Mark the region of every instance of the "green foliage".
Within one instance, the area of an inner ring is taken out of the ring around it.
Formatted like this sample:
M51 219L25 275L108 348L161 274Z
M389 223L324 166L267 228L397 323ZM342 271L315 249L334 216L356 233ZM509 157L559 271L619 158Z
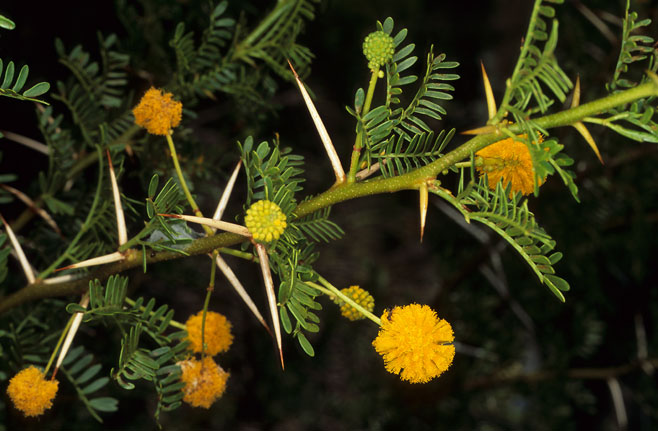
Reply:
M15 28L15 24L13 21L6 17L2 15L0 15L0 28L11 30Z
M71 313L84 312L83 322L91 322L100 320L118 325L126 331L121 341L121 350L117 368L111 370L111 376L125 389L135 389L133 381L143 379L154 383L158 397L158 404L155 415L157 420L160 412L172 410L180 406L181 393L172 393L180 390L180 369L175 363L184 357L187 343L179 341L186 336L186 332L182 331L166 334L175 312L166 305L155 308L155 299L151 298L145 305L142 296L133 302L126 299L128 278L119 276L111 276L104 287L98 280L90 283L89 294L89 308L87 309L75 303L69 304L66 309ZM146 335L160 347L151 350L140 346L142 335ZM92 407L101 410L98 406L91 400ZM130 329L124 329L126 324ZM76 374L73 369L70 374Z
M261 61L272 71L283 78L291 79L287 61L291 61L300 72L307 71L312 55L307 48L295 42L303 28L305 20L312 20L314 16L314 4L318 0L286 0L278 3L265 19L252 32L245 34L245 23L236 23L235 19L226 16L228 1L220 2L209 15L210 21L199 43L195 44L193 32L186 32L184 23L179 23L169 44L175 51L177 63L177 71L174 77L172 89L179 95L214 98L217 93L225 93L237 99L245 99L256 105L265 106L262 93L272 84L267 76L254 67Z
M647 59L649 59L649 70L655 72L658 66L656 57L657 53L654 44L654 39L649 36L637 33L642 31L651 24L651 19L645 19L638 21L638 14L630 9L630 0L627 0L621 40L621 46L618 59L612 79L608 86L609 91L613 91L634 86L638 84L622 76L629 72L629 66ZM644 74L642 81L649 79Z
M379 161L383 177L391 177L409 172L419 167L424 166L441 157L442 153L446 146L454 136L456 129L452 129L447 133L443 129L435 138L433 132L421 132L413 136L409 142L404 138L393 136L387 141L382 153L374 155L374 159Z
M322 210L313 213L300 219L295 220L292 225L295 228L302 232L307 239L317 242L322 241L328 243L333 240L338 240L344 235L344 231L335 223L329 219L331 207L327 207Z
M561 102L565 100L567 91L572 88L572 83L558 64L554 51L557 45L558 31L558 22L555 18L555 10L550 4L561 4L564 0L535 0L533 9L528 29L520 55L513 73L507 86L500 109L496 117L498 121L509 112L513 115L515 123L521 122L527 116L526 112L532 100L540 112L546 112L553 102L551 98L544 93L543 86L549 89Z
M90 283L89 290L90 301L88 310L75 303L69 304L66 309L70 313L80 312L84 313L83 322L112 319L110 321L127 323L133 326L139 325L139 330L133 334L130 340L126 339L126 346L130 347L143 331L154 341L161 346L167 346L180 338L184 334L176 333L167 336L165 332L169 327L175 311L169 308L166 303L155 309L156 300L152 298L144 305L144 300L141 296L129 306L125 305L128 283L128 279L117 275L109 277L104 287L97 279Z
M272 146L264 140L254 149L253 138L249 136L243 144L238 143L241 153L241 157L247 178L248 192L245 206L245 210L254 202L260 200L268 200L277 204L289 219L296 204L295 193L302 190L301 183L305 181L300 175L303 171L303 156L292 154L290 148L280 148L278 140Z
M59 300L47 300L44 309L30 310L19 310L2 319L2 329L0 329L0 350L2 354L0 361L5 366L16 372L23 368L30 363L46 365L52 347L59 336L61 329L61 316L52 313L52 309L61 307L63 303Z
M276 256L272 256L271 264L277 271L281 281L278 293L279 314L284 331L296 338L304 351L310 356L314 356L314 350L303 331L315 333L319 331L320 318L315 312L321 310L323 306L314 299L319 295L318 291L306 285L304 281L317 280L317 275L312 269L305 254L310 250L303 254L294 249L288 253L289 258L285 261ZM291 314L295 322L293 326L290 316Z
M77 45L67 53L63 41L56 39L55 47L61 63L70 70L72 77L65 82L57 81L58 93L52 96L56 99L64 103L71 112L74 120L87 145L92 147L100 142L104 144L126 132L131 123L127 109L130 102L126 87L129 56L116 50L118 39L114 33L106 38L98 34L101 63L92 60L91 55L83 50L81 45Z
M562 257L562 253L556 252L549 254L555 248L555 242L537 223L533 214L528 208L528 201L521 198L521 193L516 193L510 198L510 185L504 189L500 181L494 191L490 189L484 177L477 181L473 178L470 183L464 187L462 182L457 200L461 205L473 207L473 211L457 206L467 217L467 220L474 220L486 225L508 242L530 267L541 282L547 286L562 302L566 301L561 291L569 291L569 285L565 280L555 275L553 267Z
M627 1L625 17L623 21L623 28L620 53L612 80L605 86L613 94L625 89L631 88L645 82L656 81L656 72L658 68L658 52L654 45L654 39L648 35L637 34L651 23L651 19L637 20L638 14L630 10L630 1ZM627 138L640 142L658 143L658 124L654 119L655 109L654 105L655 97L649 97L636 100L628 107L609 109L606 113L608 118L590 118L585 121L601 125ZM641 72L642 76L639 82L633 82L632 72ZM639 67L641 63L649 63L643 68Z
M396 51L391 61L386 64L386 100L384 104L376 107L362 115L364 101L363 90L359 89L355 96L354 109L346 107L347 111L357 119L356 132L366 150L360 157L371 167L371 161L376 158L382 165L382 173L386 176L392 176L394 168L401 169L398 174L406 173L413 167L424 165L439 157L441 148L447 143L454 133L450 132L446 141L439 141L429 144L424 134L432 134L432 129L421 116L440 121L447 112L440 102L453 99L449 91L454 91L454 86L445 82L459 79L458 75L450 73L440 73L445 69L452 69L458 66L457 62L445 61L446 54L435 56L431 47L427 57L427 66L421 82L415 94L406 107L400 107L403 87L419 80L416 75L401 76L417 62L417 56L410 56L416 45L410 44L398 49L407 35L407 29L402 29L393 38ZM377 22L378 29L392 36L394 21L389 17L383 23ZM443 137L444 131L438 136Z
M49 90L50 86L47 82L39 82L21 93L21 91L24 87L29 74L29 65L23 65L15 78L15 67L13 61L9 61L3 72L3 62L0 58L0 96L4 96L26 101L38 102L48 106L48 102L35 98L44 94Z
M147 247L156 251L171 251L186 255L188 254L181 248L195 238L194 233L184 221L164 217L159 214L181 214L186 204L184 195L178 184L173 178L169 178L155 197L159 181L158 175L153 175L150 180L146 202L146 212L149 220L139 234L135 236L135 241L142 246L143 253L145 258Z
M296 40L303 28L306 20L313 20L315 15L314 6L320 0L281 0L261 23L243 40L237 43L234 49L233 57L252 65L258 60L262 61L281 77L292 79L292 76L288 69L288 60L292 63L302 77L307 70L313 56L308 48L297 43ZM241 26L238 30L239 35L243 31Z
M76 390L78 397L86 407L88 411L98 422L102 423L103 421L98 412L115 412L118 408L118 400L111 397L100 397L90 398L92 395L106 386L110 379L106 376L95 378L102 369L102 365L98 363L91 365L94 359L93 354L89 353L84 356L85 350L83 346L79 346L69 351L60 368L60 372L63 373Z
M231 92L231 87L237 79L236 65L226 61L221 50L229 43L235 24L234 20L223 16L229 2L223 1L216 6L210 15L210 22L208 27L204 32L202 40L198 47L195 47L193 32L185 32L185 24L181 22L177 26L173 37L170 42L170 46L174 48L177 62L177 72L175 78L177 94L194 94L206 97L217 92Z

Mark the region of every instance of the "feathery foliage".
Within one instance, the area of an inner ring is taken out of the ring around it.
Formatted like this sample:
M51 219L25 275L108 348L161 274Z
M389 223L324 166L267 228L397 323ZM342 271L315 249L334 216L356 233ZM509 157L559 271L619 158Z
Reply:
M70 350L62 363L60 370L74 387L79 398L93 418L102 423L103 421L98 412L113 412L118 410L118 400L112 397L103 396L91 398L93 394L102 389L109 383L110 379L106 376L98 377L98 373L102 370L102 365L98 363L92 364L94 361L94 355L90 353L84 354L85 350L83 346L79 346Z

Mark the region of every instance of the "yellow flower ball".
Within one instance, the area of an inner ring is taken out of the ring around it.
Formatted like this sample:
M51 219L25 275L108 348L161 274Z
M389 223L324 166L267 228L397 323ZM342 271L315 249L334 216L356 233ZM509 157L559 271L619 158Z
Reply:
M374 299L371 294L357 285L353 285L348 288L341 289L341 292L368 311L372 312L374 308ZM360 320L366 318L363 314L351 305L336 297L333 301L340 305L341 314L345 317L352 321Z
M437 317L436 313L427 305L412 304L402 307L396 305L391 312L385 311L381 318L381 327L377 336L373 343L375 350L383 357L386 370L392 373L400 375L401 379L413 383L424 383L440 375L451 366L455 353L455 347L451 344L454 340L453 330L450 324L446 321Z
M135 118L135 123L140 126L146 128L149 133L157 135L167 135L171 129L179 125L182 117L182 103L178 101L173 100L171 93L163 93L161 90L151 87L144 95L137 106L133 110L133 114Z
M515 140L511 138L507 138L484 148L476 153L476 155L483 158L483 165L476 167L481 175L487 174L489 187L494 190L498 182L502 181L504 188L511 184L510 197L520 191L524 196L534 192L534 180L535 172L530 152L525 143Z
M211 356L228 350L232 343L233 339L231 332L231 324L225 316L217 312L207 311L204 334L204 339L206 346L205 353ZM201 338L203 311L199 311L197 314L190 316L186 322L186 326L190 343L187 348L197 353L202 353L202 342Z
M30 366L17 373L10 381L7 390L9 396L16 408L23 412L27 416L37 416L42 414L52 406L52 402L58 390L58 380L45 380L43 372L34 366Z
M226 388L227 379L231 375L222 369L210 356L205 356L202 360L190 359L178 363L182 370L181 380L185 385L182 390L184 394L183 401L194 407L202 407L208 409L216 400L222 396Z
M270 242L278 239L287 227L286 216L281 210L279 206L272 202L267 200L261 200L252 204L246 213L245 220L245 224L255 240L261 242Z

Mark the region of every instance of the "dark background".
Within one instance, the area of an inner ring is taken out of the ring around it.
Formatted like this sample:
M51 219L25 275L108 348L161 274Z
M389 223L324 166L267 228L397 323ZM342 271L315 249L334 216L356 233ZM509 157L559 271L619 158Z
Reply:
M654 370L638 366L638 357L658 357L658 274L656 260L658 174L655 144L640 144L592 127L606 164L602 166L574 130L554 131L574 159L581 202L576 204L558 178L552 178L529 203L540 224L551 234L566 257L555 268L573 286L565 305L556 300L508 246L482 226L469 226L453 219L453 211L437 199L431 199L424 242L418 242L417 194L408 192L344 202L333 209L333 218L346 232L345 239L320 247L323 256L315 268L338 287L359 284L375 296L377 311L412 302L427 303L453 325L458 345L454 365L442 377L424 385L410 385L387 373L371 345L377 329L368 321L352 323L341 318L330 303L323 303L321 332L311 338L317 357L309 359L292 339L284 338L285 372L280 370L272 341L221 277L210 308L225 314L234 324L235 343L218 361L231 373L227 393L208 411L185 406L162 417L164 430L437 430L655 429L658 422L658 394ZM430 45L460 63L454 101L447 104L448 116L437 128L467 129L484 124L486 113L479 64L483 60L498 100L514 65L532 6L529 0L441 2L420 0L363 2L324 1L300 40L317 55L306 83L315 91L317 107L343 159L347 160L355 126L345 111L358 87L366 87L368 75L360 50L363 37L375 28L375 20L393 16L397 28L408 27L407 41L416 43L419 73ZM31 79L62 80L67 72L57 61L52 42L58 36L69 46L79 43L94 53L97 32L126 34L111 2L11 2L0 5L0 12L17 22L17 30L0 32L0 58L30 65ZM620 28L604 20L616 38L606 38L586 16L586 8L602 18L623 15L625 1L568 1L558 9L560 35L557 56L570 78L580 75L584 101L601 96L617 61ZM128 393L114 386L109 392L120 399L119 412L104 416L105 425L95 423L63 382L54 408L38 421L22 421L15 411L8 411L8 429L153 429L154 394L147 383ZM308 169L305 190L315 194L330 186L331 170L295 86L282 80L275 101L279 109L262 117L257 140L280 134L282 142L305 156ZM234 143L249 129L241 121L224 119L230 105L202 102L193 128L205 154L218 162L195 180L203 211L212 212L229 168L239 158ZM201 307L208 276L206 259L200 257L152 267L146 276L130 272L134 295L154 296L174 307L181 322ZM29 191L36 173L46 165L45 157L0 139L0 173L21 171L14 187ZM0 128L39 139L31 104L5 100L0 103ZM116 363L116 337L101 327L85 328L79 339L111 368ZM252 265L226 258L263 311L266 303L258 273ZM254 23L271 2L231 2L231 11L243 8ZM617 417L610 388L619 385L627 426ZM656 2L633 2L642 17L656 18ZM138 201L140 180L127 176L124 187ZM240 186L227 213L237 214L245 190ZM9 220L23 209L12 203L0 209ZM180 2L183 11L201 2ZM579 378L586 369L595 378ZM654 23L647 34L657 37ZM452 145L466 141L458 135Z

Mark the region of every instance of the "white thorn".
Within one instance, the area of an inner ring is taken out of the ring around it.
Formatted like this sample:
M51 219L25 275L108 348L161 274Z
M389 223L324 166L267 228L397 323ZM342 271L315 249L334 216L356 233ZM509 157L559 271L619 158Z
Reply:
M420 243L423 239L425 226L426 222L426 218L428 206L428 189L427 182L423 182L419 189L420 198L419 202L420 220Z
M625 429L628 425L628 418L622 390L618 380L616 377L611 377L606 380L609 391L610 391L613 404L619 429Z
M217 255L216 258L216 264L241 298L254 315L266 329L269 332L271 332L266 322L253 301L230 267L221 256Z
M125 219L123 210L121 202L120 194L114 171L112 162L109 150L106 149L109 166L110 179L111 183L115 207L116 216L118 233L118 239L120 247L127 242L127 233Z
M11 243L15 251L22 268L29 283L31 284L35 282L35 276L31 266L24 252L13 231L10 226L0 213L0 218L1 218L6 230Z
M73 281L83 278L83 276L79 274L66 274L60 276L52 277L42 280L43 285L44 284L56 284Z
M187 221L208 226L247 237L251 237L249 230L244 226L219 220L214 220L209 218L185 215L169 214L158 214L161 216L176 218L182 219Z
M78 311L73 318L72 324L64 341L55 366L55 372L61 365L70 347L74 337L78 330L82 320L84 313ZM79 303L82 307L87 308L89 301L89 294L85 293L82 297L80 303Z
M261 270L265 286L275 334L275 336L279 352L282 369L284 368L284 364L282 350L281 332L278 312L276 299L274 291L274 286L270 270L268 255L264 245L257 243L255 245L259 258Z
M335 173L337 183L343 183L346 177L342 165L328 133L310 97L303 84L299 78L290 61L288 61L290 67L293 73L308 110L311 116L325 148Z
M380 167L380 162L376 162L369 167L357 172L355 175L356 180L362 180L379 171Z
M109 254L93 258L80 262L64 267L56 269L55 272L64 270L69 269L74 269L92 266L115 262L123 260L125 257L122 253L118 252L114 252Z
M212 218L214 220L220 220L222 217L224 212L236 181L242 162L243 161L239 161L234 169L232 174L223 192L215 212Z
M40 142L22 135L5 130L0 130L0 132L6 138L10 140L23 145L36 151L49 156L50 150L48 146Z
M11 193L28 206L31 210L35 212L44 219L49 226L59 235L61 235L61 231L52 217L42 208L38 207L32 199L21 191L14 188L10 186L4 184L0 184L0 187Z

